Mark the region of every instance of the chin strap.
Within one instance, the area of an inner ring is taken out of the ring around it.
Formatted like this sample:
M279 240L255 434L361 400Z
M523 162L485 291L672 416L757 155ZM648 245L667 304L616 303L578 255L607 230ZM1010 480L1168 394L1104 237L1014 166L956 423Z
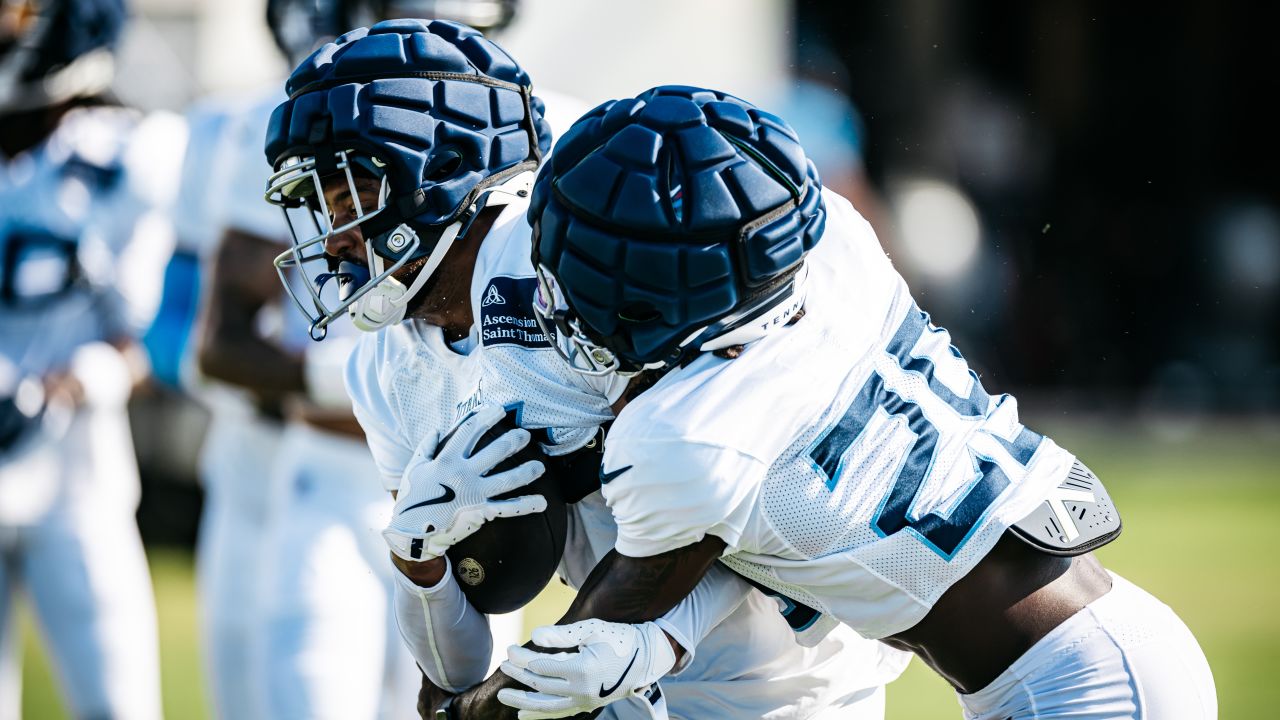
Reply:
M536 176L533 171L526 171L516 175L504 183L486 190L460 219L447 226L421 269L408 287L395 277L387 277L354 302L349 309L353 324L360 330L370 332L401 322L405 319L408 304L425 285L427 281L436 271L457 238L467 229L481 209L488 207L500 207L528 197ZM416 238L416 233L405 223L392 230L391 245L409 246ZM385 271L386 260L373 250L371 241L366 240L366 251L369 258L371 275L376 277ZM396 233L403 237L396 241Z

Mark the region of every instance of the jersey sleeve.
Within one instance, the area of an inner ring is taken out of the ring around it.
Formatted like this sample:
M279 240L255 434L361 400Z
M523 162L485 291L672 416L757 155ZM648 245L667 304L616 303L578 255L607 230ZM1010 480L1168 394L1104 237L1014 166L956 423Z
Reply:
M708 534L720 537L731 550L738 543L746 526L767 467L758 459L732 449L716 445L668 439L640 439L616 443L611 447L606 439L606 461L601 470L604 496L619 528L615 548L622 554L633 557L647 557L683 547L700 541Z
M345 381L354 414L364 432L384 488L391 492L398 489L401 476L414 450L404 442L399 419L394 406L382 384L378 369L385 366L387 350L385 332L363 335L346 362Z
M187 115L190 137L182 163L182 169L174 212L174 222L177 246L181 249L203 257L213 255L223 226L222 212L227 191L227 164L232 151L229 145L227 128L235 121L231 109L200 104L189 110Z

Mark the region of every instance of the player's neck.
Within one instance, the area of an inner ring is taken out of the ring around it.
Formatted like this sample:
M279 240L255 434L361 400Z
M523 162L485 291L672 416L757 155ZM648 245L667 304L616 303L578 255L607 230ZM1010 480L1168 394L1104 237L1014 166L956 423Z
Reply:
M493 207L482 210L465 235L456 240L438 269L439 279L435 292L437 302L421 316L427 322L440 328L447 342L456 342L468 336L474 321L474 315L471 305L470 289L480 247L490 232L503 207Z

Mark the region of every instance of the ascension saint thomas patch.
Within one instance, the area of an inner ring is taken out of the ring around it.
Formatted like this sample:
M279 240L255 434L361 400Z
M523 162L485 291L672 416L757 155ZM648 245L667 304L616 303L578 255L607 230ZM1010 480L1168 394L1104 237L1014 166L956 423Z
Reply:
M534 277L515 278L499 276L491 279L481 296L480 307L481 324L480 331L481 344L485 346L516 345L532 349L552 347L535 320L532 303L537 281Z

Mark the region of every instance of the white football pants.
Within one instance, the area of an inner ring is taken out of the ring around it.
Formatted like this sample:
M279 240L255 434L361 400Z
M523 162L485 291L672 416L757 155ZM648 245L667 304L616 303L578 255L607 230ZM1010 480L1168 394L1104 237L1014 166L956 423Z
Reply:
M380 534L394 503L382 486L365 441L336 435L295 423L286 426L276 460L266 536L258 550L263 556L265 574L258 590L262 622L253 637L254 649L251 665L258 676L265 718L353 720L414 717L420 674L394 627L390 554Z
M261 625L256 605L258 584L263 576L262 563L273 462L280 442L281 425L259 417L244 402L240 408L217 402L210 404L214 416L201 452L200 467L205 496L196 549L196 562L201 644L208 690L215 717L230 720L262 718L265 713L254 704L262 697L250 664L251 636Z
M65 434L58 438L45 437L0 460L0 650L0 717L18 714L20 674L13 602L19 592L30 600L72 714L77 717L158 720L161 716L157 625L149 572L134 516L139 498L137 467L124 406L84 408L75 414Z
M984 720L1038 718L1071 718L1075 720L1097 720L1123 718L1162 720L1210 720L1217 717L1216 690L1207 660L1191 632L1170 608L1140 588L1112 573L1113 588L1046 635L987 687L973 694L959 696L966 720Z

